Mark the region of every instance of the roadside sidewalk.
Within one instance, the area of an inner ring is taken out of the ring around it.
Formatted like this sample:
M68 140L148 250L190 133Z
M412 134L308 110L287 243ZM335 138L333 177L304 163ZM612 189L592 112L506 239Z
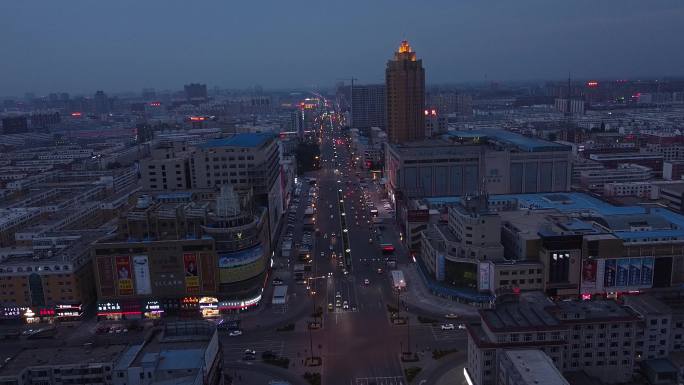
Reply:
M451 313L463 316L477 316L477 308L432 294L425 284L415 263L399 267L403 270L407 283L407 289L402 296L404 302L409 307L409 311L416 308L428 313L441 316Z

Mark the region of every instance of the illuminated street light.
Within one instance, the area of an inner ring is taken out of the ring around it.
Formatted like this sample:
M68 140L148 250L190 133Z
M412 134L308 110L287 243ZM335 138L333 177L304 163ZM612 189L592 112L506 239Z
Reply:
M346 233L348 232L348 229L343 229L343 232Z
M352 251L350 249L346 249L345 251L346 253L350 253Z

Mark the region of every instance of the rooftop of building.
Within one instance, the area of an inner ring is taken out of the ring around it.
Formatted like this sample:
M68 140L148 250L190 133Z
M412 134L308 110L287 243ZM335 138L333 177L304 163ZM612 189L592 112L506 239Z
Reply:
M675 240L684 239L684 215L679 214L662 207L626 206L617 206L589 195L578 192L560 192L556 193L506 194L489 196L489 207L499 212L504 217L509 216L506 211L512 211L511 222L516 223L521 222L521 229L525 223L532 225L546 221L543 217L552 215L554 211L558 214L570 215L576 217L563 225L567 230L584 233L591 232L589 228L591 221L599 223L620 238L633 242L655 240ZM436 206L456 204L462 202L462 197L455 196L422 198L427 204ZM521 218L515 218L516 210L529 210L531 217L517 215ZM544 210L548 211L539 217L534 215Z
M118 345L91 345L71 347L67 346L57 347L33 348L24 349L20 351L0 367L0 376L5 376L16 375L26 368L31 367L78 365L92 365L108 363L114 363L128 347L124 344Z
M588 322L630 320L636 320L635 315L626 308L611 300L592 300L590 301L565 301L557 302L550 306L546 304L522 301L523 302L506 302L497 304L494 308L479 311L481 317L485 324L493 331L514 331L518 330L525 331L541 329L566 329L565 323L578 322ZM563 317L563 314L579 314L581 317Z
M269 140L275 138L275 135L271 133L239 133L235 135L227 138L216 139L210 140L198 146L202 148L225 147L240 147L253 148L260 147Z
M568 381L562 375L549 356L540 350L532 349L527 349L523 350L506 350L502 352L518 373L523 378L523 383L528 384L561 385L569 385Z
M667 373L678 373L678 371L671 361L666 358L659 358L653 359L645 360L641 362L641 367L646 370L660 374Z
M623 153L598 153L590 154L590 159L598 161L618 160L629 159L664 159L663 155L659 154L648 153L634 152L627 152Z
M644 294L645 295L629 296L625 296L624 301L625 305L631 308L638 313L645 316L652 315L662 315L671 313L672 309L666 304L659 299L652 295Z
M679 194L680 194L684 193L684 182L680 182L682 183L676 183L660 185L659 187L660 191L667 190L665 191L673 192Z
M501 129L480 129L482 130L464 131L452 131L445 135L448 137L474 139L474 138L487 139L516 147L519 151L530 152L561 151L571 151L571 147L566 145L537 138L527 136Z
M163 370L170 369L185 369L200 368L206 348L216 329L211 323L204 321L181 321L167 324L163 330L159 330L142 344L130 346L117 364L115 370L121 370L133 366L142 366L151 362L158 362L157 366Z

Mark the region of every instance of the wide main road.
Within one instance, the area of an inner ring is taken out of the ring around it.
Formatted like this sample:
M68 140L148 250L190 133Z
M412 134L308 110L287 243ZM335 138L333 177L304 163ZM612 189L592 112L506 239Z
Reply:
M362 383L366 378L378 379L385 378L398 384L402 377L399 361L399 335L403 329L390 325L382 291L385 277L371 274L371 268L359 261L378 253L375 245L369 245L369 218L362 212L358 192L348 187L349 152L342 143L339 130L326 124L322 137L321 147L322 169L316 173L319 189L319 207L317 215L320 234L317 244L324 253L324 257L328 262L326 266L334 276L326 282L325 301L326 314L322 334L325 351L325 384L339 384ZM342 260L348 247L352 258L348 264ZM346 229L350 244L345 246L342 240ZM342 229L342 213L347 227ZM334 311L327 311L330 304ZM342 303L342 307L337 307L338 301ZM319 270L325 264L319 263ZM337 258L331 257L333 251ZM316 257L321 258L320 251ZM367 278L370 284L364 283Z
M323 345L324 366L323 375L325 384L405 384L399 358L410 338L411 351L453 347L455 342L464 340L464 335L459 332L439 330L439 326L410 324L410 329L405 325L394 325L390 322L387 305L397 306L397 297L392 290L388 270L371 226L372 221L363 197L367 191L361 188L347 142L338 125L330 119L321 129L321 169L311 175L317 178L318 192L316 219L320 234L317 238L315 255L318 280L315 288L317 301L324 309L324 328L314 334L314 343ZM347 254L342 240L345 229L349 242L346 247L351 251ZM383 234L383 239L398 239L398 234ZM348 263L341 263L344 254L351 256Z

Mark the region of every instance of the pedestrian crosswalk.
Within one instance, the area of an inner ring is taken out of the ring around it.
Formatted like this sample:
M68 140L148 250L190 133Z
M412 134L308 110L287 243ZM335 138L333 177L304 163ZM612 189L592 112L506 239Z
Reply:
M269 351L278 357L289 358L291 362L306 356L308 354L309 344L305 343L288 344L281 340L264 340L246 343L223 344L223 353L225 361L242 361L246 350L254 350L256 353L256 359L260 361L262 353ZM317 350L317 345L313 347Z
M354 382L355 385L405 385L405 380L403 376L391 376L389 377L370 377L356 378Z
M272 309L273 313L278 314L283 314L287 313L288 309L288 304L286 303L284 304L282 304L272 305Z
M435 341L460 340L465 339L465 331L457 329L453 330L442 330L440 325L431 325L430 329Z

